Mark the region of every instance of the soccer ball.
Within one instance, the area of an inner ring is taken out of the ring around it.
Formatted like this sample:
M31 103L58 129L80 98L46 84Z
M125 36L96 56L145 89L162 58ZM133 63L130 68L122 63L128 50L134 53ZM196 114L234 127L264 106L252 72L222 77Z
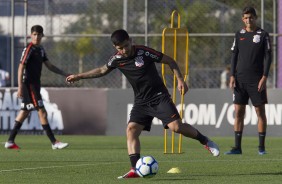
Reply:
M156 175L158 171L158 162L151 156L143 156L137 161L136 166L136 173L141 177L148 178L152 177Z

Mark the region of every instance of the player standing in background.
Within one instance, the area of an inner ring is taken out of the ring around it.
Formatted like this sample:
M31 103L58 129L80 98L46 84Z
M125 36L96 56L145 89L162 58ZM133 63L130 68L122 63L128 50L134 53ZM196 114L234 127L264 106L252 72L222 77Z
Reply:
M118 177L119 179L128 178L134 178L139 177L135 171L135 167L136 163L140 157L140 150L141 152L139 136L143 130L150 131L153 118L156 117L162 120L164 128L173 130L172 131L197 140L209 150L213 156L219 156L219 147L207 137L203 135L196 129L190 125L182 122L179 114L175 106L170 97L169 93L157 71L155 63L161 63L168 64L176 76L178 83L178 90L184 94L188 91L188 87L184 80L177 64L172 58L162 53L141 45L133 45L131 39L125 30L117 30L112 33L111 38L113 45L118 52L110 58L107 64L101 67L86 72L68 76L66 79L67 82L73 82L82 79L97 78L105 75L117 68L124 74L132 86L135 97L134 105L130 114L130 119L127 126L127 148L131 164L131 168L129 172L122 176Z
M221 77L221 84L220 88L223 89L227 89L229 86L230 72L230 66L226 66L224 70L221 74L220 79Z
M243 9L242 16L242 20L246 26L236 33L233 45L231 49L232 51L231 69L230 86L233 90L233 102L235 105L235 121L234 125L235 141L235 146L229 151L224 154L242 154L241 143L244 125L244 119L246 106L249 100L250 98L255 109L258 119L258 129L259 143L258 152L260 156L266 154L265 147L265 141L267 122L265 111L265 104L268 102L267 97L267 88L266 84L271 62L271 50L269 34L265 31L256 25L256 21L257 17L255 9L252 7L247 7Z
M40 92L41 84L41 79L42 64L44 63L47 68L51 71L66 77L68 74L59 69L51 63L49 61L45 52L44 48L40 45L42 37L44 36L42 26L38 25L34 25L31 29L31 41L23 51L20 63L18 69L18 91L17 96L22 99L21 109L15 120L15 123L7 142L5 144L5 148L10 149L19 149L19 146L15 142L15 138L22 125L23 121L27 118L31 111L35 109L38 111L39 118L43 128L46 133L52 144L52 149L61 149L67 147L69 143L63 143L57 140L54 135L50 127L48 122L46 109L45 109Z
M8 82L9 82L10 77L9 72L6 71L2 69L1 64L0 65L0 87L6 87Z

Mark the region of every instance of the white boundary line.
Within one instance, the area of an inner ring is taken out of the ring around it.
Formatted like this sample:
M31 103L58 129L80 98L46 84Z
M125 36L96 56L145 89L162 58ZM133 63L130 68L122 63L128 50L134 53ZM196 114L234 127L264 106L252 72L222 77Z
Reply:
M56 166L40 167L28 168L14 169L0 170L0 174L6 172L24 171L29 170L46 169L58 168L71 167L80 167L89 166L100 165L104 165L117 164L128 163L127 161L125 162L109 162L99 163L99 162L91 164L84 164L70 165ZM232 161L238 162L238 160L191 160L186 162L194 162L192 163L201 162L234 162ZM240 160L240 162L254 162L258 161L262 162L263 161L267 162L272 161L282 161L282 159L248 159L246 160ZM159 161L162 162L169 162L173 163L180 162L184 162L186 161Z
M104 164L102 165L114 164L112 163L96 163L94 164L84 164L72 165L56 166L40 167L28 168L14 169L4 170L0 170L0 173L7 172L21 171L28 170L46 169L58 168L71 167L79 167L88 166L99 165ZM124 162L119 162L122 163L126 163Z

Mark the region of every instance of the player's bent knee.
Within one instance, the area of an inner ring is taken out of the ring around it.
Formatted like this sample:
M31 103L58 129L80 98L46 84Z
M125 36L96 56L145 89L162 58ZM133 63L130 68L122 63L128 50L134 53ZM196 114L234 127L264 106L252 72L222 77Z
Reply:
M134 123L129 123L127 127L127 133L132 133L136 131L136 127Z
M144 127L145 126L140 125L136 123L131 122L130 124L129 122L126 130L128 136L136 136L140 135Z
M180 133L180 128L181 130L180 124L176 121L169 123L168 126L170 130L176 133Z

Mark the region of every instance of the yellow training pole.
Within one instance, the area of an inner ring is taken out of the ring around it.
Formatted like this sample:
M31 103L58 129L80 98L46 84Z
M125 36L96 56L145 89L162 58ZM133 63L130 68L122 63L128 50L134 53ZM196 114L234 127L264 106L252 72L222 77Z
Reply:
M163 53L168 55L174 59L177 62L179 66L182 71L181 72L184 76L184 81L185 83L187 78L188 72L188 32L186 28L180 28L180 16L178 12L177 11L173 11L171 15L171 26L170 28L166 28L163 30L162 39L162 51ZM173 74L163 63L162 68L162 77L165 85L167 86L167 82L165 77L168 73ZM175 104L176 104L176 92L177 84L176 77L177 76L173 75L173 88L172 99ZM166 129L164 131L164 153L167 153L168 133ZM173 131L171 134L171 153L174 153L175 141L175 135ZM183 118L183 113L184 95L182 90L181 96L180 117ZM182 136L180 133L179 137L178 148L178 153L182 153ZM177 15L177 27L174 26L174 23L175 15ZM184 35L185 39L182 39ZM171 45L173 45L172 49Z
M167 129L164 129L164 153L167 153ZM162 75L163 81L166 87L165 71L164 73L165 69L163 64L162 67ZM164 46L166 45L164 44L165 42L164 36L163 36L162 37L162 52L164 53L165 48ZM165 29L163 30L163 34L164 35Z
M188 42L189 44L188 39L189 41L188 37L189 39L188 35L188 31L186 34L186 48L185 53L187 53L185 59L185 67L186 65L185 70L184 80L186 83L188 72L188 49L189 47ZM181 101L180 116L182 120L183 118L183 112L184 96L184 91L182 91L181 96ZM180 134L179 137L178 152L178 153L182 153L182 134Z

